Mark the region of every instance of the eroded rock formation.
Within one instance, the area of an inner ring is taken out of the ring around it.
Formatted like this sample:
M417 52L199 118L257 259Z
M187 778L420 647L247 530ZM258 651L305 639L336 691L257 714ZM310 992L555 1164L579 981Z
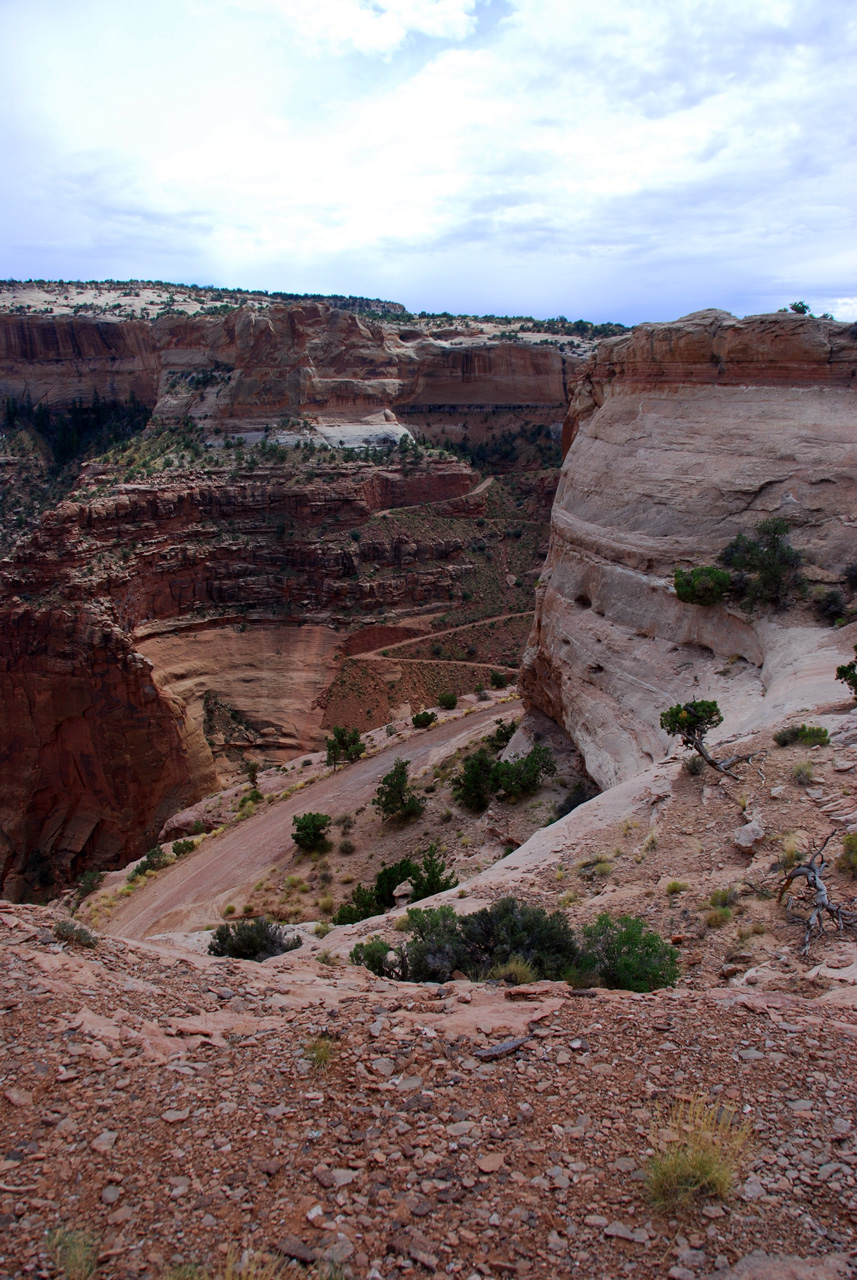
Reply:
M224 424L232 428L263 423L274 425L284 415L307 413L358 416L383 410L449 413L455 409L514 408L561 417L565 406L564 357L556 348L483 340L460 345L429 336L420 329L404 330L319 303L300 306L243 307L219 316L167 316L152 322L97 319L81 316L24 316L0 313L0 395L63 407L80 398L88 404L95 390L101 398L127 400L132 394L168 422L188 416L211 425Z
M792 523L792 543L805 553L810 580L832 583L857 556L857 327L784 314L737 320L726 313L709 310L670 324L639 325L630 335L604 341L573 381L564 432L567 454L553 512L550 552L537 596L536 619L524 661L523 685L531 702L564 724L583 752L588 770L602 787L623 781L664 754L668 741L657 724L660 710L681 698L713 696L732 714L722 732L825 702L843 701L832 670L853 647L855 626L822 631L807 611L749 616L736 607L682 605L672 588L674 567L710 563L730 540L772 514Z

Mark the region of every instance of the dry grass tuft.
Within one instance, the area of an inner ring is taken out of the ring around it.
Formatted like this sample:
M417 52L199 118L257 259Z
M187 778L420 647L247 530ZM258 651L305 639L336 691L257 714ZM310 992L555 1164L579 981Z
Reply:
M99 1246L98 1239L86 1231L58 1227L47 1234L46 1245L49 1254L56 1267L67 1280L90 1280L97 1270Z
M519 956L511 955L508 960L492 967L487 974L488 978L503 981L511 985L524 985L536 981L538 976L534 968L525 960Z
M702 1098L674 1103L663 1125L652 1133L653 1152L646 1173L646 1188L652 1202L664 1212L675 1212L702 1198L726 1199L731 1189L742 1155L750 1136L750 1126L731 1109L711 1104Z
M334 1051L333 1043L329 1037L321 1035L311 1040L306 1047L306 1053L313 1067L317 1070L326 1070L331 1063Z

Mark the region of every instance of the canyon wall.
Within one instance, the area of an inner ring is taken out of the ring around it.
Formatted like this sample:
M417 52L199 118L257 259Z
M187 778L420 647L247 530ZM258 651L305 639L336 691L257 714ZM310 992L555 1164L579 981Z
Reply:
M215 782L212 756L201 733L190 722L180 701L158 689L152 681L151 664L135 651L129 637L88 609L50 608L35 610L18 601L4 610L0 632L0 879L4 896L13 900L60 886L88 867L103 868L114 866L128 847L143 850L154 842L164 820L179 807L201 797Z
M786 517L792 526L791 542L804 553L809 582L836 585L845 566L857 560L857 327L782 314L741 319L711 310L668 324L639 325L631 334L604 341L572 381L564 431L565 461L553 511L550 550L539 588L534 626L524 658L523 686L530 702L563 724L582 750L591 776L604 788L627 779L667 752L669 741L658 725L660 710L688 697L715 697L727 714L723 735L821 704L843 702L844 688L833 679L834 666L853 654L857 624L835 630L820 627L807 607L752 616L728 604L704 608L679 602L673 588L673 568L712 563L730 539L771 515Z
M243 307L220 316L169 315L151 322L99 319L83 316L26 316L0 313L0 395L64 408L77 398L89 403L95 390L102 399L129 399L132 394L169 423L188 416L212 425L276 424L281 417L296 414L366 415L386 409L449 412L458 408L495 407L551 410L560 418L565 408L564 358L556 348L475 338L460 346L415 329L405 330L318 303L298 306Z

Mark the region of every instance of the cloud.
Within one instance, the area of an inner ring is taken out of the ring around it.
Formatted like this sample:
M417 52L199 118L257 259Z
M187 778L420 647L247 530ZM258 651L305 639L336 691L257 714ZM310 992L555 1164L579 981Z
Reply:
M296 36L304 48L316 53L324 51L339 54L352 49L364 54L390 54L400 47L409 35L416 34L442 40L462 40L474 30L473 10L477 0L314 0L311 5L302 0L229 0L236 9L272 15Z
M65 242L70 276L76 254L102 255L103 274L163 274L165 262L187 264L185 274L273 288L380 291L420 307L601 315L631 320L718 305L757 312L801 297L836 314L852 305L854 290L854 125L848 104L857 39L857 14L850 0L828 0L823 8L785 0L601 0L377 0L150 0L145 31L114 0L80 0L73 13L58 0L8 0L0 10L0 123L8 196L0 211L0 274L42 274L40 243L53 262Z

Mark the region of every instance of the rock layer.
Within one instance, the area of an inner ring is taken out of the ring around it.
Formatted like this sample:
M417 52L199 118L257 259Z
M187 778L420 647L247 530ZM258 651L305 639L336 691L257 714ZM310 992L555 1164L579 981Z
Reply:
M382 409L424 411L505 407L565 411L564 356L554 348L485 340L457 346L417 330L407 331L319 303L300 306L243 307L221 316L167 316L153 322L0 314L0 395L64 408L77 398L88 404L96 390L101 398L128 400L132 394L168 422L189 416L212 425L274 424L284 415L321 412L345 416L372 414Z
M150 663L134 650L128 637L87 610L53 609L34 610L18 603L4 613L0 634L0 878L4 896L12 900L68 881L87 867L103 868L114 864L124 849L152 844L164 820L181 804L192 802L215 783L211 755L201 734L188 720L182 703L154 686Z
M793 525L792 542L804 552L811 574L834 579L855 556L854 515L857 505L857 328L804 317L775 315L737 320L723 312L702 312L671 324L642 325L626 336L601 342L587 366L574 378L564 431L567 453L553 512L551 546L537 597L536 620L525 657L522 686L531 702L564 724L585 755L587 769L602 787L627 779L665 753L669 741L657 726L660 710L681 698L713 696L732 714L722 732L822 703L843 700L832 670L852 650L854 626L822 632L805 612L751 617L730 606L701 607L679 603L672 586L673 567L712 562L728 541L770 515L785 516ZM744 659L722 666L714 657Z

